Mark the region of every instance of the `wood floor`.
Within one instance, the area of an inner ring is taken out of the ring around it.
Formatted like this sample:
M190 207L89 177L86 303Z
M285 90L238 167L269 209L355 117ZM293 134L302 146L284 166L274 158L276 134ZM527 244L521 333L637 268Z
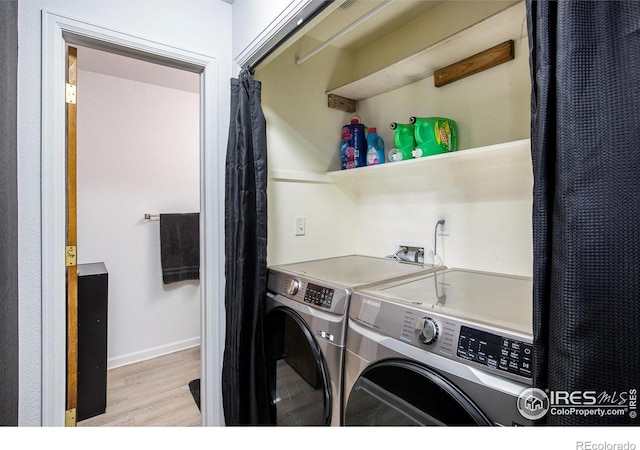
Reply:
M190 381L200 377L200 346L150 360L113 369L107 372L107 405L105 413L77 423L78 427L194 427L201 426L201 415L187 385Z
M276 386L277 404L277 424L281 426L314 426L323 424L324 416L324 391L320 388L315 388L301 376L283 360L277 361L277 381Z

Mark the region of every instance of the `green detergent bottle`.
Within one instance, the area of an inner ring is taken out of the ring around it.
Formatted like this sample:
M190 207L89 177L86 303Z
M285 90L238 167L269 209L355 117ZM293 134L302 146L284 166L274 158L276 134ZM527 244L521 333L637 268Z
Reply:
M458 147L458 134L456 122L450 119L439 117L429 117L425 118L411 117L409 122L414 125L414 132L416 143L416 147L411 156L416 158L450 152L457 151Z
M416 146L414 131L414 124L400 124L395 122L391 122L390 127L394 132L394 147L389 152L388 157L388 161L391 162L410 159L412 158L412 153Z

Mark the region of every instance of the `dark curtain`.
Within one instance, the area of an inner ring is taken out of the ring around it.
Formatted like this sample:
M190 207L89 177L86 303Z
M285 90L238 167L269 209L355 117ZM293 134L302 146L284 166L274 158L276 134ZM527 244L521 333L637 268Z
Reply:
M0 71L0 102L0 197L0 272L0 426L18 426L18 395L19 389L18 362L18 218L17 173L17 125L18 7L17 1L0 1Z
M535 387L552 391L594 391L612 396L609 401L630 406L629 396L640 387L640 174L640 1L568 1L548 2L527 0L532 86L532 156L534 175L534 202L533 206ZM550 425L602 425L639 424L632 411L628 410L622 415L589 416L546 414L546 423Z
M227 426L269 424L269 410L263 338L263 307L266 294L267 267L266 262L267 234L267 174L266 123L261 107L261 84L245 69L237 79L231 79L231 113L226 165L225 221L226 335L222 377L223 409Z

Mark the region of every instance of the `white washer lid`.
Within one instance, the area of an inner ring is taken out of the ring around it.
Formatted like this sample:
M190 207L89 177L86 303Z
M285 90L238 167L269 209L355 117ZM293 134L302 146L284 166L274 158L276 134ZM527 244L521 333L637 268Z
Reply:
M381 299L408 304L414 307L489 326L501 328L532 336L532 300L533 286L532 279L528 277L460 269L448 269L431 274L378 285L358 291L363 294Z
M400 277L413 276L423 273L430 273L437 268L431 264L422 264L412 263L386 258L357 255L344 256L307 261L270 267L270 269L287 272L296 275L337 284L349 288L362 287L387 280L396 279Z

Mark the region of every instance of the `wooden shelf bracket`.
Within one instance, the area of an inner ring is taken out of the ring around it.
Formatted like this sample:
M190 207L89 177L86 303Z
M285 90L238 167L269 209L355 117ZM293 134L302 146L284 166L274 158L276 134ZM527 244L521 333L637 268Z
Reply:
M514 59L514 40L510 40L493 47L434 72L434 83L437 88L453 82L496 66Z
M328 107L352 113L356 112L356 102L355 100L333 94L328 94Z

